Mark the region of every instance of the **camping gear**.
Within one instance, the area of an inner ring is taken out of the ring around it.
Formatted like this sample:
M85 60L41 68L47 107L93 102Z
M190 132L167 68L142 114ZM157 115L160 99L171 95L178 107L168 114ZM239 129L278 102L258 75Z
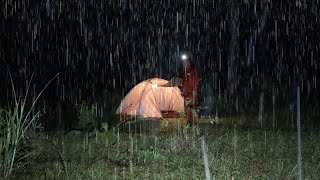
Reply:
M178 116L179 112L183 112L184 108L184 100L181 94L180 90L177 86L173 87L163 87L163 85L166 85L169 81L162 79L157 78L153 78L141 82L134 87L125 97L120 104L116 112L120 119L121 120L125 120L132 119L137 117L146 118L161 118L165 116Z
M169 87L182 86L182 79L180 78L174 77L169 81L167 81L169 82L161 86L165 87Z

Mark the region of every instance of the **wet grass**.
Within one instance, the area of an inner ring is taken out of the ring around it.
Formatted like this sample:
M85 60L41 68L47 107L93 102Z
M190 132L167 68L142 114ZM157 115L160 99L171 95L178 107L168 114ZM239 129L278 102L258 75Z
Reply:
M261 130L254 128L249 128L242 123L234 124L234 119L223 119L209 120L199 119L197 126L192 127L186 126L183 119L167 119L160 121L140 121L122 124L118 128L114 128L104 132L93 132L89 133L71 132L67 134L57 133L52 136L39 135L33 146L37 153L29 160L28 164L15 170L13 179L205 179L204 166L202 154L200 137L204 135L208 150L209 168L213 179L297 179L297 166L296 131L283 131ZM320 175L320 149L319 134L303 132L303 179L317 179Z

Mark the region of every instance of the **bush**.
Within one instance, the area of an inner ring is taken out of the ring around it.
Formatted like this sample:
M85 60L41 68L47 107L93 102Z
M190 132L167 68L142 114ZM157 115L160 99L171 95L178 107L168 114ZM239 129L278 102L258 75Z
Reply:
M88 130L86 129L93 127L91 126L95 124L95 119L90 107L89 106L84 100L82 103L77 105L77 110L78 122L76 127L79 129L84 130Z

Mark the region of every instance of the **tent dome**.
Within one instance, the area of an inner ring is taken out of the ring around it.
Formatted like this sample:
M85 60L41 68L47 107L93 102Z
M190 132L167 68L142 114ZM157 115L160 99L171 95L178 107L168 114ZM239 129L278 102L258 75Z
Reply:
M184 100L181 94L180 90L177 86L173 87L164 87L169 81L162 79L157 78L153 78L141 82L134 87L129 92L121 102L116 112L116 114L120 116L120 120L123 120L133 118L137 116L139 117L146 118L155 117L159 118L163 117L163 113L173 112L177 112L184 109Z

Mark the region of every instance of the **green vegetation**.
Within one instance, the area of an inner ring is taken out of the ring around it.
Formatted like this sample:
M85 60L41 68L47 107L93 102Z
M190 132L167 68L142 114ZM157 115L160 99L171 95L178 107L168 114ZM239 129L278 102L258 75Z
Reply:
M50 137L44 136L38 136L33 146L37 153L29 158L26 167L15 170L13 179L134 179L205 179L200 137L204 134L208 149L208 155L211 174L214 179L297 179L296 133L291 131L271 131L252 129L239 125L226 124L221 119L218 124L212 123L208 120L201 120L197 126L193 127L186 126L183 119L166 119L157 124L151 120L123 123L117 128L108 129L106 124L102 126L105 131L97 132L84 132L76 134L70 132L66 134L58 133ZM303 133L303 169L304 179L318 179L320 170L320 151L319 134L309 133Z
M77 105L77 111L78 121L76 127L77 129L86 130L90 129L94 124L94 116L88 104L85 101L80 104Z
M1 129L0 146L1 157L0 155L2 173L5 178L9 177L12 171L16 161L17 157L21 160L25 158L31 154L27 152L25 153L20 153L18 148L21 143L23 138L26 136L26 132L29 128L31 124L35 121L38 116L38 113L34 116L30 118L28 112L26 115L24 108L25 103L22 103L19 99L14 106L13 110L0 109L0 125Z
M46 86L42 90L36 97L34 101L32 102L31 107L27 110L27 100L30 84L28 84L27 89L26 95L23 97L19 97L16 93L12 78L10 73L12 89L14 100L13 106L6 109L0 107L0 163L1 171L0 175L6 179L10 176L13 170L17 163L27 158L32 155L33 151L29 150L24 150L30 148L27 142L34 137L30 137L36 133L30 131L34 131L37 127L35 122L39 116L40 112L31 113L38 99L48 85L58 74L48 82Z

